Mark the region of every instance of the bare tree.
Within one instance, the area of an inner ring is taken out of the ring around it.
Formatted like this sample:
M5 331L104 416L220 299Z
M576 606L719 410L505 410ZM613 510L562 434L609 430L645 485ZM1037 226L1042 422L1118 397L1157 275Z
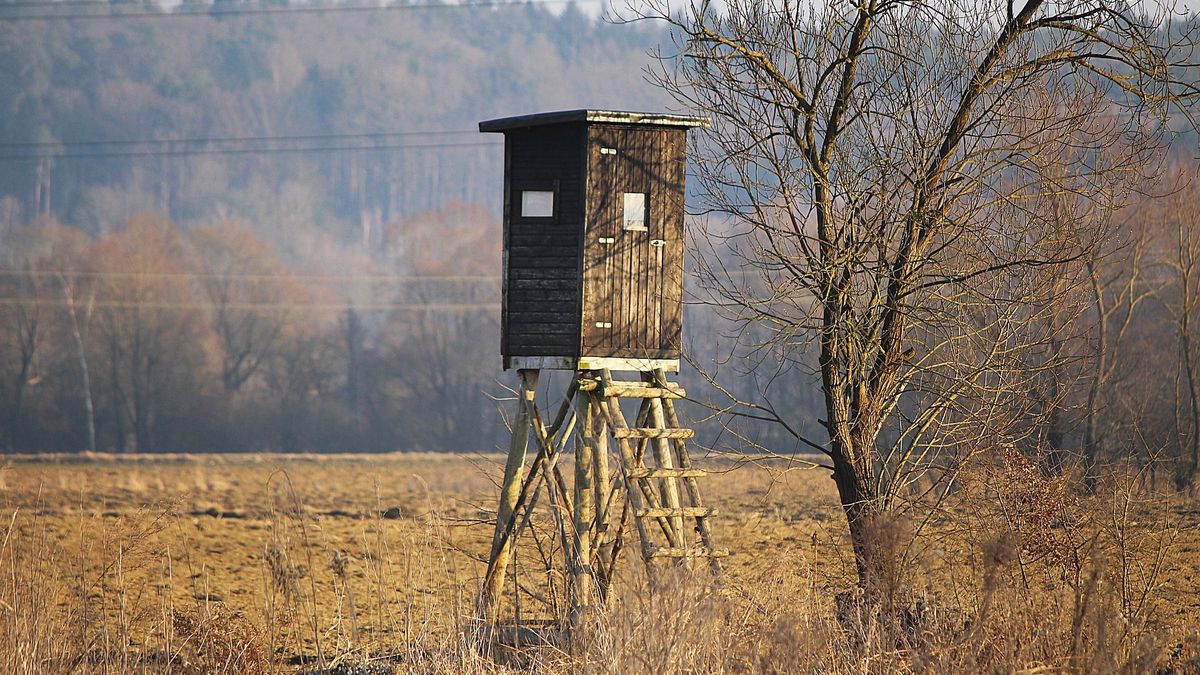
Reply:
M1062 227L1054 216L1054 194L1097 202L1118 201L1132 176L1153 161L1162 122L1172 102L1196 89L1171 78L1172 43L1191 38L1195 26L1160 32L1160 16L1145 16L1126 3L1097 0L1002 2L859 0L851 3L700 1L638 14L672 24L678 54L663 54L659 80L683 106L714 118L695 168L708 213L722 224L725 255L701 262L701 274L710 300L739 321L767 329L769 346L782 350L816 348L825 412L820 431L795 430L827 456L854 543L860 583L867 584L873 567L865 529L934 466L950 467L964 454L1005 442L1034 377L1020 357L1032 335L1021 326L1048 310L1047 281L1088 257L1098 235Z
M83 405L83 417L85 436L85 450L96 451L95 407L92 392L91 375L87 351L87 334L95 304L96 287L93 276L89 273L86 254L89 243L87 237L80 231L64 227L55 227L47 229L46 238L52 242L48 258L54 265L53 276L61 296L66 322L65 332L70 335L73 360L77 369L79 397ZM58 349L66 351L65 346L59 344Z
M221 379L227 392L236 392L255 374L277 345L287 324L296 319L298 305L305 297L304 289L292 278L271 248L245 226L234 222L225 222L195 229L190 235L199 287L212 307L212 325L222 344Z
M176 430L170 423L170 414L197 406L201 387L198 375L205 372L205 346L209 339L199 307L192 296L182 262L180 237L173 223L160 217L146 215L133 217L126 227L98 241L89 253L97 279L94 314L90 331L98 358L91 359L102 366L110 432L119 448L141 452L155 451Z
M1145 276L1150 264L1148 260L1148 237L1145 228L1125 228L1121 230L1108 251L1087 261L1086 271L1090 293L1089 302L1091 320L1089 369L1082 439L1080 445L1086 486L1093 488L1110 432L1121 425L1114 424L1117 411L1105 409L1105 403L1113 397L1114 391L1128 366L1128 361L1121 358L1140 306L1153 297L1159 285Z
M26 259L16 273L0 278L0 288L4 298L0 311L0 353L11 356L11 363L0 362L0 372L4 377L4 391L0 391L0 400L6 403L5 426L7 430L4 440L6 450L15 451L20 443L23 424L23 408L26 391L37 379L34 373L37 356L44 343L45 323L42 308L46 293L45 284L34 263Z
M1182 190L1163 201L1157 220L1162 229L1165 248L1162 261L1168 272L1168 282L1157 296L1168 314L1168 320L1176 341L1179 367L1176 372L1176 436L1183 447L1176 471L1176 486L1182 489L1195 484L1200 473L1200 328L1197 324L1200 319L1200 216L1196 213L1200 203L1195 194L1193 184Z

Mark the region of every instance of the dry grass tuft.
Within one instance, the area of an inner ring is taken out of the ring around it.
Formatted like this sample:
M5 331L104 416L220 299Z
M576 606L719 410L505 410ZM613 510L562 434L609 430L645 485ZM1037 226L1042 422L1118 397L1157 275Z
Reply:
M220 603L212 603L193 609L176 610L173 614L173 625L176 642L170 657L173 672L186 673L238 673L246 675L262 675L272 671L271 657L257 628L244 617L230 610Z

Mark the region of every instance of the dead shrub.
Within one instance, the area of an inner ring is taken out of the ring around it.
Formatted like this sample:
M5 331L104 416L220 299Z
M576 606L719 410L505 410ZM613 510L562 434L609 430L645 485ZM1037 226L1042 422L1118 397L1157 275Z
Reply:
M194 609L175 610L171 618L176 641L176 651L172 656L174 672L189 673L241 673L247 675L260 675L271 671L271 656L265 647L260 632L241 615L228 609L221 603L208 603Z

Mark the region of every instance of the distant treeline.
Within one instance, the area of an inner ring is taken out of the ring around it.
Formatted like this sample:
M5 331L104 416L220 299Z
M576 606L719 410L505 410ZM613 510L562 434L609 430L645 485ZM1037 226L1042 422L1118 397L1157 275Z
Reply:
M373 267L348 265L337 274L298 274L282 263L278 254L249 228L231 221L182 230L165 217L145 215L94 241L78 230L53 223L37 223L12 232L0 271L0 442L6 450L223 451L259 450L316 451L419 449L487 449L497 442L500 418L486 396L499 376L496 352L499 290L494 263L483 273L463 273L469 262L483 263L497 248L498 227L480 227L487 217L477 209L409 222L408 235L430 241L445 236L452 245L438 247L439 259L458 263L402 276Z
M503 152L498 138L475 131L480 119L547 109L586 107L659 109L664 96L643 80L649 49L664 37L653 26L608 24L567 3L455 7L428 2L369 11L294 12L288 3L221 2L207 7L211 17L140 17L166 12L153 4L0 5L0 443L5 450L287 450L488 449L502 443L502 420L488 394L503 395L498 365L499 227ZM183 3L173 13L204 11L206 6Z
M549 109L591 107L658 109L665 97L643 79L651 48L665 37L653 25L611 25L567 3L456 7L426 2L371 11L289 12L287 3L218 2L207 16L96 19L96 14L156 13L155 4L66 4L60 7L0 6L0 227L47 216L101 235L137 213L158 212L182 224L234 216L250 224L284 251L315 232L370 249L380 246L383 225L454 202L499 204L502 154L498 138L476 132L478 120ZM204 7L185 4L174 11L190 14ZM30 21L31 14L61 17ZM259 8L273 13L237 13Z
M512 379L498 370L501 152L496 140L471 131L479 119L559 107L662 108L663 99L642 77L650 47L665 40L652 26L606 24L569 6L559 15L535 5L152 19L5 21L22 5L0 10L0 448L7 451L488 450L504 446L503 398ZM1183 155L1168 178L1126 209L1106 214L1107 244L1062 291L1069 337L1054 347L1071 356L1069 369L1046 371L1022 408L1038 412L1029 455L1096 463L1133 457L1142 467L1172 466L1177 477L1195 473L1200 443L1200 201L1195 192L1194 136L1175 140ZM689 277L685 318L686 352L725 389L713 389L693 370L680 376L689 393L724 407L734 398L759 403L757 418L782 418L789 427L689 410L706 445L784 453L808 449L794 433L822 441L825 413L813 349L754 349L757 327L721 314ZM718 236L694 241L688 255L738 260ZM84 11L66 3L60 13Z

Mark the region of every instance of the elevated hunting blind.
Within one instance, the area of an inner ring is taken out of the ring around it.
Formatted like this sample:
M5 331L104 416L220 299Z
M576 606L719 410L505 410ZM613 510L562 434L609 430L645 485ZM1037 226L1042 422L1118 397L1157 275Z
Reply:
M636 530L648 576L665 560L684 565L703 557L715 573L724 552L713 546L708 520L716 511L702 503L698 481L706 471L693 465L685 442L695 434L681 425L674 403L686 393L666 375L679 370L682 314L684 183L688 128L708 125L699 117L590 110L571 110L480 122L480 131L505 133L504 224L504 282L501 350L505 369L517 369L520 385L488 566L480 596L480 614L500 642L527 642L566 636L590 603L607 599L629 522ZM532 545L542 562L558 560L567 568L562 576L547 575L548 587L535 592L517 580L517 550L522 541ZM575 371L553 418L543 419L536 400L541 369ZM514 623L504 624L498 615L510 561L514 576L510 593ZM558 465L561 454L574 450L574 478L568 483ZM522 604L539 603L555 615L536 619L521 611ZM621 401L637 401L636 411L629 426ZM534 509L540 497L546 508L540 528ZM612 378L613 370L637 373L621 382ZM528 461L531 435L537 454ZM562 605L570 609L565 618L555 610Z
M479 130L505 134L504 273L501 350L505 369L554 369L679 370L682 313L684 186L687 129L708 124L700 117L591 110L571 110L484 121Z

